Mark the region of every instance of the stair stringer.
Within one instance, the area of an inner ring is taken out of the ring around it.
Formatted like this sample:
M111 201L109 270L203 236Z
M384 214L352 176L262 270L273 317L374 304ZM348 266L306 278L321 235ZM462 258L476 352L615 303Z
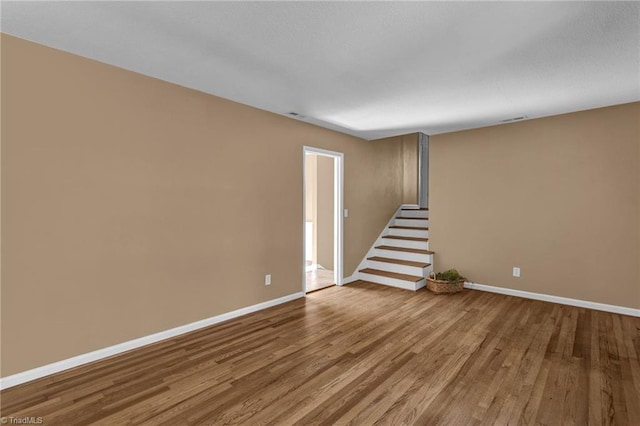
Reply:
M364 279L361 275L360 270L367 268L368 264L368 258L373 257L376 253L375 246L385 245L385 239L382 238L387 232L390 226L394 225L396 217L400 216L402 209L417 209L420 207L416 204L401 204L393 214L374 242L357 267L353 274L346 283ZM410 288L407 286L399 286L392 285L395 287L407 289L415 291L427 285L423 279L422 281L417 283Z

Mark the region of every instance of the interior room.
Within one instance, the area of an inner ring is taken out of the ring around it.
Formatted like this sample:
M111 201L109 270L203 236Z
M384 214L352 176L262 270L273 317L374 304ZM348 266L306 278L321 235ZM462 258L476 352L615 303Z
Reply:
M305 151L305 167L304 172L305 192L304 196L305 212L305 292L308 293L336 285L334 258L336 254L335 245L335 229L334 225L336 213L334 199L337 195L334 163L336 159L329 156Z
M0 417L5 424L117 425L469 424L640 425L640 2L37 2L1 1L1 176Z

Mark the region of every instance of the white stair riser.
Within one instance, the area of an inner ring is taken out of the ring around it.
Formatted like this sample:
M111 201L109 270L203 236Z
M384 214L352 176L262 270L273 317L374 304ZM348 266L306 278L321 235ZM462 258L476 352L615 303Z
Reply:
M426 281L427 280L423 279L417 282L411 282L388 277L387 277L360 272L360 279L376 283L390 286L414 291L426 285Z
M417 217L428 218L429 212L426 210L403 210L400 212L400 216L407 217Z
M428 241L422 241L402 240L390 238L381 238L384 245L392 246L396 247L407 248L420 249L427 250L429 249L428 245Z
M433 265L429 265L428 267L424 269L424 276L427 277L428 277L430 273L434 271L434 269ZM426 286L426 281L425 284Z
M432 258L433 256L428 254L424 254L407 252L403 252L392 250L380 249L376 248L374 251L374 256L383 257L394 258L403 260L414 261L429 263L433 264Z
M426 277L425 272L426 268L422 268L418 267L399 264L371 260L367 260L368 268L375 269L404 274Z
M395 221L394 225L401 226L423 227L428 227L428 225L429 221L425 219L426 220L418 220L408 219L396 218Z
M393 228L389 228L388 231L389 235L402 236L411 237L424 238L428 238L428 230L417 230Z

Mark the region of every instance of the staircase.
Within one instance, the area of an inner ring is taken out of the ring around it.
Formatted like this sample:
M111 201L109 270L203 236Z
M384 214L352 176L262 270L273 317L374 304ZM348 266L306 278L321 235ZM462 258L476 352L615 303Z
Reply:
M359 279L376 283L415 291L426 285L426 277L433 269L433 252L429 250L428 233L428 208L421 209L416 207L401 207L386 228L376 243L360 266L359 273Z

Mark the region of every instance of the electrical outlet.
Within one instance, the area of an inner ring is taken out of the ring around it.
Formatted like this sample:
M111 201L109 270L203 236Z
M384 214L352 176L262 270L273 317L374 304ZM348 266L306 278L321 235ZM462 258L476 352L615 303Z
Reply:
M513 276L516 277L520 277L521 273L521 271L519 267L513 267Z
M271 274L266 274L265 277L265 285L270 285L271 283Z
M344 216L345 218L348 217L348 209L344 209Z

